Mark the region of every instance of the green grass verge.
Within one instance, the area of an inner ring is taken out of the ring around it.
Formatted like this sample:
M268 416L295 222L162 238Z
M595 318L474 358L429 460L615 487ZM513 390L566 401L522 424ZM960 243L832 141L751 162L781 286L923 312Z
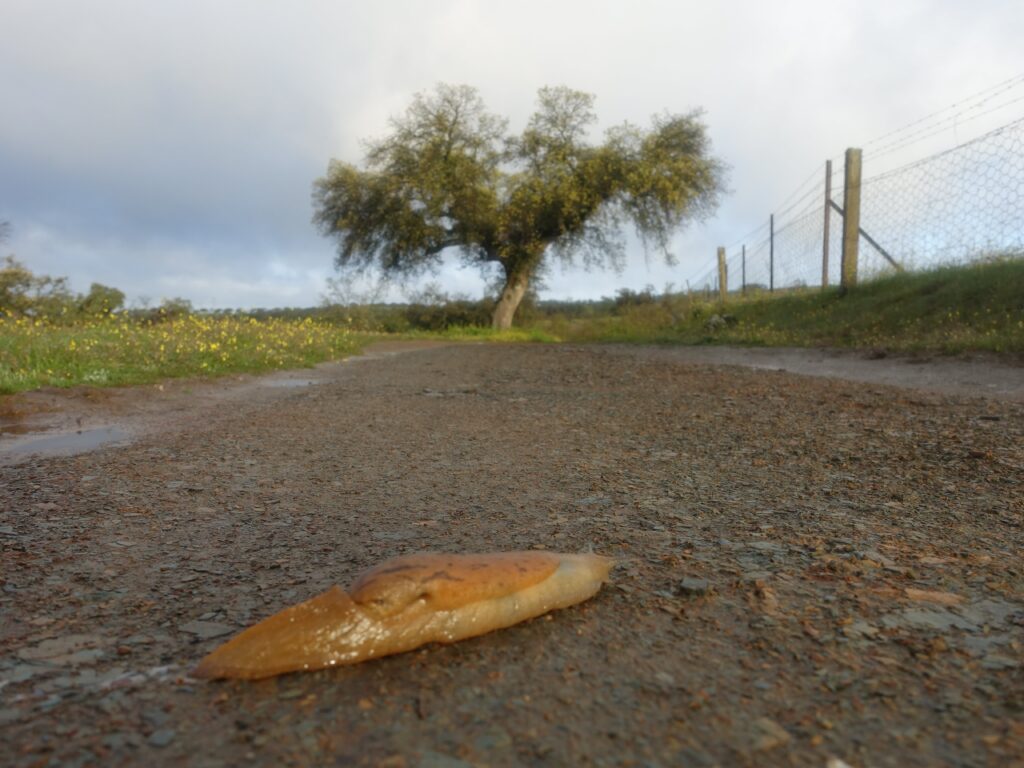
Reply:
M441 331L410 331L391 337L406 339L433 339L455 341L482 341L502 343L556 343L562 340L558 336L543 328L531 326L523 327L516 327L506 330L497 330L491 327L471 326L454 326Z
M343 328L310 320L283 320L187 315L152 324L113 316L70 325L55 324L23 317L0 319L0 395L41 387L85 385L104 386L139 384L175 377L206 376L305 367L358 352L362 339Z
M552 317L539 320L535 328L565 340L646 343L723 344L762 346L829 346L946 353L988 351L1014 356L1024 355L1024 260L1017 259L894 275L863 283L842 295L838 289L812 289L730 298L724 304L678 294L635 306L624 307L613 314L581 319ZM728 324L713 328L708 321L713 315L728 316Z

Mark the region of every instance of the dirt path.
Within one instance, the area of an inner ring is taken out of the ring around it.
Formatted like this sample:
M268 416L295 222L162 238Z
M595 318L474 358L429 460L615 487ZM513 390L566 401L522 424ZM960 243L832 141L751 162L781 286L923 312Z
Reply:
M234 764L430 766L503 765L825 765L833 758L853 766L1020 765L1024 747L1024 406L1010 399L963 397L755 369L687 363L659 350L471 345L371 358L283 378L316 378L314 385L254 383L246 396L184 384L181 391L110 396L124 423L143 424L128 444L74 456L24 460L0 468L0 544L3 548L0 638L0 752L12 765ZM347 668L246 683L203 683L187 678L188 666L238 628L352 577L385 557L420 550L479 551L538 547L574 551L587 547L622 558L611 583L591 602L492 635ZM167 395L182 410L168 414L146 405ZM98 406L83 425L100 424Z
M890 355L877 352L837 349L795 348L745 348L721 346L630 347L618 347L626 356L651 355L659 359L704 364L729 365L793 373L948 394L989 397L1024 403L1024 366L1007 362L985 354L977 354L969 358Z

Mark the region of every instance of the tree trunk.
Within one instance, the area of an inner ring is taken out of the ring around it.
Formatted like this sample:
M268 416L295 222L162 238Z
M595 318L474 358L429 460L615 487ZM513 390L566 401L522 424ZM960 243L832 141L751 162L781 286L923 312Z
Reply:
M527 290L529 279L528 272L524 270L508 273L505 286L494 310L493 316L492 327L498 330L506 330L511 328L514 314Z

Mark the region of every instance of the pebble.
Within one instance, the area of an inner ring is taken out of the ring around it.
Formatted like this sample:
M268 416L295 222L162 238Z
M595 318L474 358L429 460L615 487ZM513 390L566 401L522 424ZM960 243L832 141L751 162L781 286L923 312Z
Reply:
M878 628L863 620L858 620L843 628L843 634L850 638L865 638L872 639L876 637L879 632Z
M156 708L151 708L143 711L141 715L142 719L151 726L159 728L167 723L170 719L170 715L162 709Z
M678 583L677 590L679 594L689 596L698 596L707 594L710 589L710 585L707 579L692 577L685 577Z
M995 653L991 653L982 658L980 664L984 669L994 671L1008 669L1018 669L1021 665L1017 660L1005 655Z
M167 747L176 737L176 731L172 729L161 729L152 733L147 742L151 746L159 748Z
M103 638L95 634L74 634L45 640L35 646L19 649L17 655L21 660L29 661L45 659L51 663L74 663L80 659L73 658L76 653L84 649L92 649L103 642Z
M25 715L25 711L15 708L2 708L0 711L0 726L7 725L18 721Z
M908 609L896 614L890 614L883 617L881 621L884 626L891 628L903 628L930 629L942 631L957 628L968 630L977 630L976 624L948 611L924 609Z
M660 671L654 674L655 680L663 686L671 688L676 686L676 679L670 674L664 671Z
M183 632L196 635L202 640L210 639L227 635L236 632L236 628L234 627L214 622L196 620L179 625L178 629Z
M763 717L755 720L751 724L750 734L753 750L758 751L766 751L787 744L791 739L790 735L781 725L769 718Z

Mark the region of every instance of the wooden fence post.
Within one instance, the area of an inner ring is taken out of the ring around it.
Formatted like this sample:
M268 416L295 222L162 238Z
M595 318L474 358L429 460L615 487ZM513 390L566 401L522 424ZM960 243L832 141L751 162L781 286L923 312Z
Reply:
M861 187L862 169L862 149L848 148L845 154L845 166L843 216L842 269L841 287L845 289L857 284L858 250L860 230Z
M718 247L717 251L718 265L719 298L721 302L725 303L727 296L728 285L727 272L727 267L724 247Z
M832 171L832 160L826 160L825 181L824 217L823 234L822 284L822 289L827 289L829 282L829 275L828 271L829 263L830 235L831 193Z

